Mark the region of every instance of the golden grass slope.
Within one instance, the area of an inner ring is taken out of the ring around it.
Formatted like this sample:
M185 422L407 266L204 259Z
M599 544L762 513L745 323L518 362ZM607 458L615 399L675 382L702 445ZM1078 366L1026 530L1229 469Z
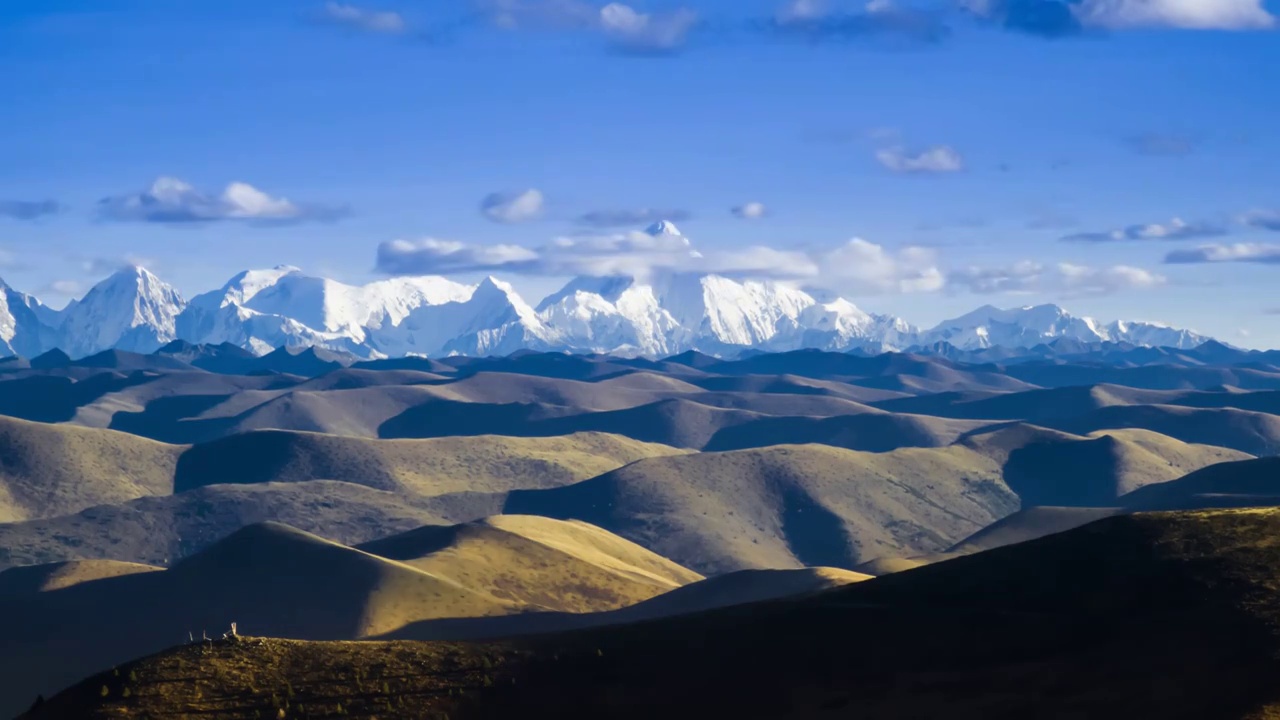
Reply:
M452 527L426 527L360 546L362 550L399 561L437 577L445 578L485 596L504 601L517 601L545 610L577 613L610 610L628 606L703 579L699 575L639 546L586 523L515 515L495 517Z
M1116 505L1118 498L1143 486L1173 480L1198 469L1217 463L1251 458L1249 454L1219 446L1188 443L1148 430L1128 428L1100 430L1084 436L1018 423L968 435L961 444L1002 464L1002 474L1005 481L1021 498L1024 507L1038 505L1095 507Z
M172 492L174 471L180 449L135 436L107 430L35 423L0 416L0 523L73 513L97 505L122 502L146 496Z
M949 718L960 720L1045 717L1218 719L1242 720L1275 715L1280 625L1280 510L1155 514L1108 518L1071 531L797 599L725 608L700 614L499 643L467 644L430 643L322 644L256 639L177 648L87 680L41 707L31 718L178 717L183 712L230 718L269 717L282 708L281 685L291 688L290 707L360 716L412 717L701 718ZM851 646L874 648L874 652L851 652Z
M344 482L319 480L307 482L209 486L174 495L147 497L117 505L99 506L75 514L16 523L0 524L0 567L50 563L69 560L106 559L166 565L205 549L240 528L260 522L277 521L348 544L365 542L390 533L405 531L431 523L456 522L423 500Z
M50 693L86 674L182 642L191 631L198 638L204 630L220 634L236 621L241 632L309 639L353 639L381 634L425 619L509 614L532 608L515 601L504 601L397 562L349 548L282 525L264 524L244 528L211 548L164 571L132 574L81 583L61 590L0 596L0 614L19 620L0 639L0 714L7 715L19 710L18 701L37 692Z
M242 434L192 447L184 453L178 464L175 486L177 491L221 483L295 482L320 479L352 481L379 489L428 496L462 492L487 493L506 492L514 489L558 487L592 477L641 459L686 453L672 447L609 434L588 432L556 437L521 438L504 436L449 437L420 440L376 440L320 434L269 430Z
M63 562L16 567L0 572L0 595L11 594L49 592L96 580L139 573L160 571L164 568L143 564L110 560L75 560Z
M795 598L871 579L871 575L836 568L815 567L787 570L742 570L721 575L690 584L611 614L615 622L630 622L705 611L716 608L786 598Z
M852 567L868 559L909 549L910 555L939 551L1018 508L1017 498L1000 479L998 464L966 448L907 449L884 453L865 453L818 445L798 445L647 459L569 487L538 491L519 491L509 496L505 512L584 520L635 542L700 573L713 574L750 568Z

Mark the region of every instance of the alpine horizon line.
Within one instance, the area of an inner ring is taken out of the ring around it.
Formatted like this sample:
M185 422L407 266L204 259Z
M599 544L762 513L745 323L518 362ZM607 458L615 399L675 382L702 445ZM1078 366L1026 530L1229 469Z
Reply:
M306 274L292 266L240 272L220 288L188 299L145 268L133 265L116 272L58 311L0 281L0 355L35 357L56 347L75 359L114 349L149 354L177 339L206 346L228 343L261 355L282 347L311 347L347 353L363 359L415 356L431 357L508 355L521 349L666 358L690 350L726 357L748 350L771 352L805 349L877 353L918 349L943 343L964 351L998 347L1029 348L1063 338L1088 343L1116 342L1148 347L1195 348L1212 338L1155 323L1119 321L1104 324L1087 317L1076 317L1054 304L1002 310L989 305L923 330L896 316L869 314L843 298L820 300L808 292L771 281L738 280L712 274L676 274L646 283L627 277L579 277L532 307L509 284L491 276L472 286L441 276L397 277L356 286Z

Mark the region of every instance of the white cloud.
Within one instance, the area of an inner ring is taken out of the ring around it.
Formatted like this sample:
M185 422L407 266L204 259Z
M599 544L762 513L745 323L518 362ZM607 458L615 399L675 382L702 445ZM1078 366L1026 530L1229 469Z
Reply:
M534 220L542 216L544 205L544 195L536 189L529 189L519 192L492 193L481 201L481 212L492 221L507 224L512 224Z
M953 287L977 294L1021 294L1041 292L1057 293L1067 295L1104 295L1127 290L1149 289L1165 284L1166 278L1143 269L1124 265L1096 267L1065 263L1047 266L1031 261L1022 261L1006 267L971 267L949 273L948 281Z
M401 14L391 11L378 11L366 9L353 5L336 2L327 2L324 8L324 17L331 22L363 31L385 34L400 34L406 31L408 25Z
M343 213L342 209L299 205L287 199L273 197L246 183L233 181L218 195L210 195L199 191L189 184L171 177L159 177L148 190L137 193L108 197L99 202L98 209L101 216L111 220L168 223L226 221L291 222L307 220L334 219Z
M964 170L963 157L952 147L943 145L933 147L912 154L900 146L881 149L876 154L877 161L887 169L900 173L950 173Z
M697 15L691 9L679 8L672 11L645 13L625 3L615 2L600 5L584 0L478 0L477 5L496 26L512 30L545 28L594 31L604 36L617 48L636 53L662 53L674 51L683 46L689 33L697 23Z
M1280 245L1261 243L1236 243L1234 244L1214 244L1201 246L1195 249L1181 250L1168 253L1163 262L1170 264L1191 264L1237 262L1272 264L1280 263Z
M764 218L768 213L766 206L759 202L749 202L733 208L731 212L736 216L742 219L752 220Z
M973 14L1010 30L1046 37L1060 37L1076 35L1089 29L1120 30L1150 28L1173 28L1191 30L1254 30L1274 27L1277 19L1265 9L1263 0L959 0L960 6Z
M1188 222L1176 217L1167 223L1156 223L1141 225L1133 225L1123 229L1101 232L1078 233L1062 237L1061 241L1095 243L1146 240L1183 240L1221 236L1225 234L1225 229L1215 224L1206 222Z
M503 245L483 246L432 238L415 240L396 240L380 244L378 248L377 266L382 272L398 275L426 275L507 270L518 272L540 258L535 251L516 245Z
M377 268L387 274L444 274L462 272L508 272L517 274L551 276L583 275L602 277L621 275L645 279L666 272L712 273L731 277L798 281L852 294L912 293L938 291L945 283L945 275L938 269L933 251L914 247L892 251L857 237L837 247L811 251L778 249L764 246L698 251L686 237L668 233L627 232L608 235L558 238L538 249L511 245L484 246L432 239L385 242L378 249Z
M689 211L680 209L637 208L639 209L621 209L599 210L586 213L577 219L578 224L600 228L618 227L644 225L664 221L682 221L690 219L692 215Z
M777 22L784 25L818 20L827 16L830 11L830 3L826 0L788 0L778 11L775 16Z
M1201 30L1240 30L1270 28L1275 25L1276 20L1263 6L1262 0L1086 0L1073 10L1083 25L1115 29L1165 27Z
M669 13L657 14L641 13L627 5L615 2L600 8L600 25L604 32L622 47L638 51L671 51L683 45L688 34L697 22L697 16L693 11L683 8Z
M157 262L152 259L130 254L122 256L112 257L92 257L82 258L79 264L85 273L96 276L101 276L111 274L122 268L129 267L145 267L153 270L157 269Z
M904 248L895 253L877 244L856 237L836 249L817 255L820 278L834 289L857 294L933 292L942 289L946 283L945 275L938 269L936 254L928 249L914 246Z

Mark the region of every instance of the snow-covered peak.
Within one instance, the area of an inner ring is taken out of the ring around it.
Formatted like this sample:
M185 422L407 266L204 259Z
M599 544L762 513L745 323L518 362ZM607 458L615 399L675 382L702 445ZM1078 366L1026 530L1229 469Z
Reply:
M1115 321L1103 327L1103 332L1112 342L1127 342L1135 345L1157 347L1171 347L1181 349L1191 349L1210 341L1209 337L1187 330L1173 328L1163 323L1145 322Z
M674 355L690 350L727 356L744 350L777 351L811 348L881 352L946 343L967 350L997 346L1024 348L1061 341L1064 346L1110 341L1146 346L1197 347L1209 338L1156 323L1119 321L1106 324L1073 315L1053 304L1003 309L987 305L922 332L898 317L872 314L834 293L802 290L783 283L743 280L711 274L660 273L651 278L581 276L531 307L509 283L491 276L472 286L436 276L391 278L359 286L307 275L292 265L241 272L220 288L187 304L175 290L144 268L131 266L114 274L58 312L0 282L0 355L16 353L31 357L59 347L75 358L113 348L148 353L177 338L193 343L228 343L263 354L281 347L315 347L373 358L386 356L503 355L519 350L590 352L654 356ZM680 233L669 222L659 232Z
M1114 323L1104 325L1091 318L1074 316L1057 305L1041 305L1010 309L1002 309L986 306L953 320L945 321L924 335L924 343L947 342L961 349L972 349L996 346L1016 348L1029 347L1063 338L1089 343L1107 341L1179 347L1192 347L1205 339L1201 336L1145 323Z
M616 301L624 292L636 284L636 280L629 276L613 276L603 277L581 276L573 279L558 291L549 295L540 302L536 309L540 313L548 308L557 304L566 298L582 293L586 293L598 296L611 303Z
M676 236L683 237L683 233L672 222L665 220L661 220L654 223L647 228L645 232L652 236Z
M175 320L187 305L186 300L172 287L144 268L137 266L128 266L118 271L92 288L82 299L68 306L64 313L59 331L62 349L73 357L82 357L110 349L147 353L153 352L176 338Z
M28 357L34 357L42 353L51 339L53 330L52 323L58 320L56 312L41 304L39 300L29 295L16 291L0 278L0 356L16 355Z

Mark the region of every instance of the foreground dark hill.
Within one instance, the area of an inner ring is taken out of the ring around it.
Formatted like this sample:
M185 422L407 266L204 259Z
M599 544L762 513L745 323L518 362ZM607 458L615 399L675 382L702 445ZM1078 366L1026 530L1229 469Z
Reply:
M278 523L249 526L167 569L99 561L16 568L0 573L0 613L22 621L0 640L0 717L19 710L32 688L48 694L104 667L163 649L192 633L223 631L234 621L244 630L300 639L350 640L377 637L432 620L493 617L526 613L585 613L618 610L702 580L702 576L595 527L541 518L497 517L459 527L424 528L354 549ZM722 604L725 600L696 592L692 598L668 603L666 612L696 602ZM756 592L794 593L796 583L780 583Z
M239 718L293 716L663 718L1131 718L1242 719L1272 717L1279 708L1280 642L1280 509L1136 515L1108 518L1075 530L801 598L725 609L643 623L484 645L425 643L331 644L252 639L181 647L93 677L34 709L28 718L180 717L198 715Z

